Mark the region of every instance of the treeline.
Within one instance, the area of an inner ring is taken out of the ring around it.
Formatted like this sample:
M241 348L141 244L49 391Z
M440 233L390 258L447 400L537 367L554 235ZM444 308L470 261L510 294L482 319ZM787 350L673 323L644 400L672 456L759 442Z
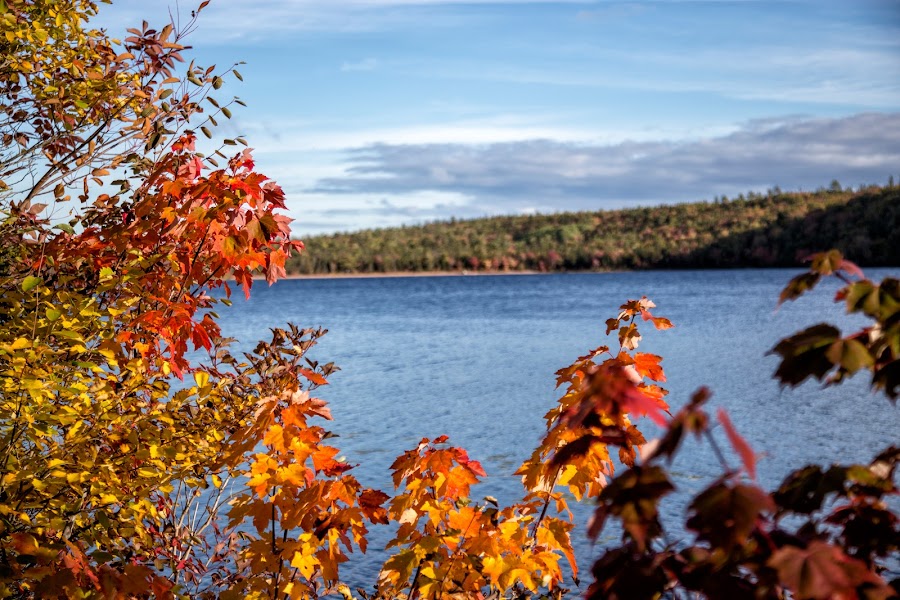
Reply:
M768 267L798 265L807 254L825 248L837 248L852 261L871 266L900 266L900 186L871 186L854 192L833 184L831 189L807 192L751 194L747 197L633 209L526 216L504 216L310 237L305 239L306 251L288 261L288 273L305 274L445 271L573 271L672 268Z

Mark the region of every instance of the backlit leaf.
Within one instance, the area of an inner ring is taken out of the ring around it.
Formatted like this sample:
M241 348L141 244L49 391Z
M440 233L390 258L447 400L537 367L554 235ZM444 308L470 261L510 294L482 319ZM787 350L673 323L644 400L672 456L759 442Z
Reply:
M21 287L22 291L27 292L31 290L41 283L42 279L40 277L32 276L27 276L22 280Z

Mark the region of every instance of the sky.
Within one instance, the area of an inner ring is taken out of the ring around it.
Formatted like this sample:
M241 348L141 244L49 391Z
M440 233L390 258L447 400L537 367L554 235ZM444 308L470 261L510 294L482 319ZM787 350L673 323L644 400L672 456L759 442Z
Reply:
M900 0L697 1L529 0L211 0L190 37L191 56L201 64L225 67L242 60L243 83L232 78L216 97L238 96L247 103L220 131L223 136L243 135L253 149L258 169L283 185L296 232L303 235L492 215L617 208L699 200L772 188L813 190L836 179L846 186L900 180ZM196 4L120 0L112 6L101 5L100 22L112 35L145 19L159 27L173 14L185 19Z

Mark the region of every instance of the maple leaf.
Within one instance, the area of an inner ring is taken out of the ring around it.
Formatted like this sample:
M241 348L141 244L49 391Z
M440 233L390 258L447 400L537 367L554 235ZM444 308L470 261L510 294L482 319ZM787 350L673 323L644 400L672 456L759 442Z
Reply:
M687 526L698 533L698 537L728 551L745 543L748 537L756 527L763 513L775 511L775 505L771 497L758 487L739 484L730 486L725 479L721 479L697 496L690 505Z
M634 357L634 366L638 373L643 377L647 377L652 380L662 382L666 381L665 375L663 370L659 363L662 359L660 356L647 353L636 353Z
M649 538L658 535L660 531L658 519L658 503L661 498L675 489L664 470L655 466L635 466L612 480L601 492L598 498L598 506L589 526L588 533L589 537L596 538L602 530L609 515L620 517L624 528L637 544L640 551L645 548Z
M806 548L786 546L776 551L768 561L768 565L777 570L781 581L800 598L823 600L831 598L857 598L856 589L864 584L870 584L876 588L868 593L876 592L881 597L891 596L891 591L881 578L871 572L863 562L848 556L839 548L825 542L815 540Z
M327 380L321 375L315 372L308 369L303 368L299 368L297 371L311 382L316 385L327 385Z
M388 523L387 512L382 506L390 497L380 490L370 489L365 489L358 497L358 503L364 514L371 522L384 524Z
M621 327L619 330L618 335L620 343L623 349L630 350L636 349L642 338L638 331L637 327L634 323L630 323L629 325Z
M801 274L790 280L779 296L778 303L779 306L785 302L797 299L804 293L814 288L821 278L820 274L812 272Z
M653 317L652 320L654 327L658 330L665 330L673 328L674 326L670 320L666 318L660 317Z
M841 337L839 330L832 326L825 324L817 324L779 342L769 353L778 354L783 358L774 376L785 385L795 386L809 377L813 376L820 380L832 369L833 363L827 356L828 348Z

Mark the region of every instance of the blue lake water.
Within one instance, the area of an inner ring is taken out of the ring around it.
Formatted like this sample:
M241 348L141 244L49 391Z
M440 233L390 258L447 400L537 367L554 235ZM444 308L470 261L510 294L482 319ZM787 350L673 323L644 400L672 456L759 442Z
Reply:
M335 441L363 484L390 491L389 466L395 457L423 438L444 434L482 463L489 476L472 496L492 495L507 503L522 497L521 482L512 473L530 453L543 433L543 415L557 399L554 372L605 341L604 323L624 301L646 295L657 304L654 314L671 319L676 328L658 332L645 323L640 350L662 355L673 412L702 384L714 391L710 408L725 407L738 429L760 454L759 475L762 485L776 486L791 469L813 462L866 461L886 446L900 442L900 411L882 395L871 394L862 375L836 388L824 389L816 381L784 391L770 378L778 361L765 353L781 338L823 320L846 328L863 322L848 318L832 300L836 286L824 285L808 296L775 310L778 293L797 270L729 270L578 274L495 277L423 277L368 279L285 280L269 288L258 282L249 301L236 297L234 307L220 310L223 332L249 348L285 322L324 327L330 331L310 355L314 360L337 363L342 369L318 395L329 401L335 419L330 428L341 436ZM665 503L667 513L683 513L687 497L722 472L707 445L689 442L671 467L679 493ZM371 585L385 554L379 551L390 532L374 531L368 555L354 557L343 574L353 585ZM590 561L599 551L576 529L574 539L582 570L587 573ZM583 526L590 514L589 505L576 510L575 521ZM871 269L868 277L897 276L896 270ZM619 535L610 528L601 537L599 545ZM650 423L641 426L649 440L655 433Z

